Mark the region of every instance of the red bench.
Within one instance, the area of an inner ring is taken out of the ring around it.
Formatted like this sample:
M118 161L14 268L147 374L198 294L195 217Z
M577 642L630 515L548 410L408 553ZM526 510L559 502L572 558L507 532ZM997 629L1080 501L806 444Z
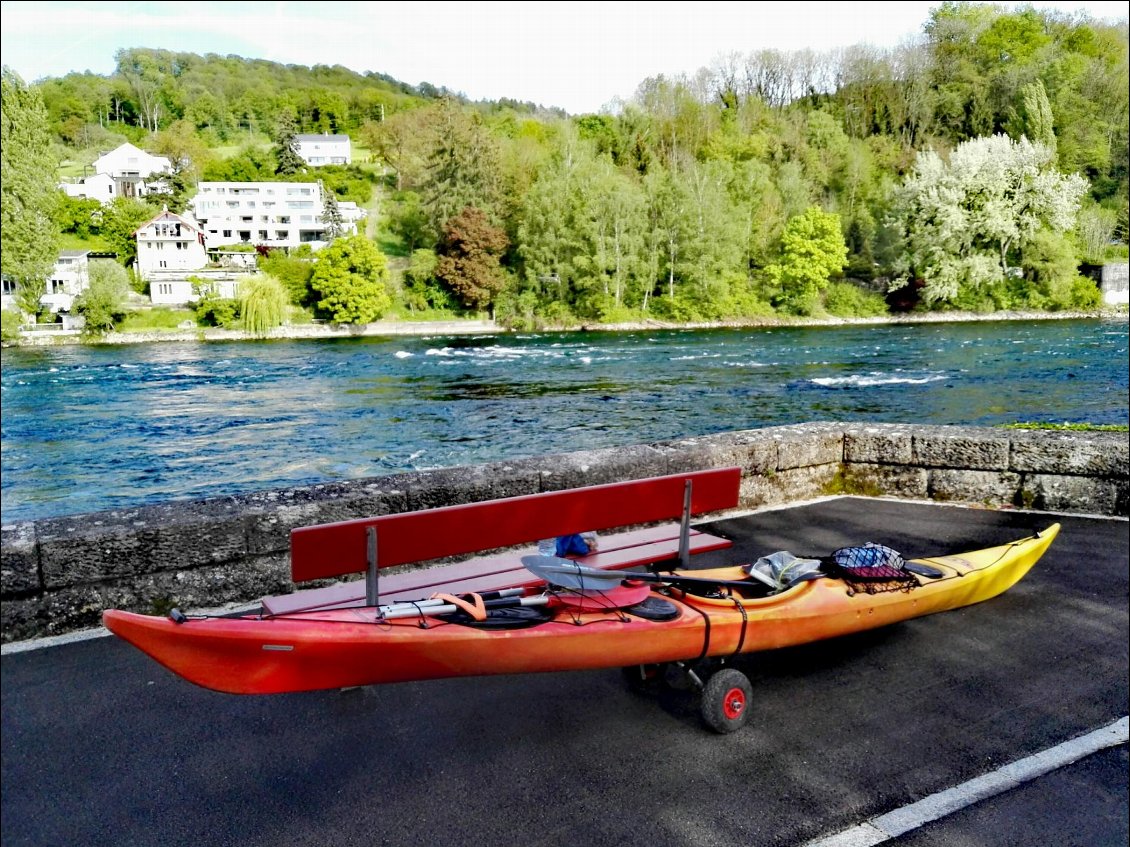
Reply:
M454 564L381 576L380 569L488 550L527 544L539 539L592 530L601 532L599 551L579 559L587 565L612 569L643 566L678 557L685 563L691 554L730 547L729 540L689 529L690 516L737 507L741 468L726 468L578 488L300 528L291 531L292 579L297 582L365 572L367 579L263 599L264 610L268 615L420 598L437 591L485 591L540 583L521 564L521 556L534 552L533 548L482 557ZM608 535L602 531L628 526L672 521L680 522Z

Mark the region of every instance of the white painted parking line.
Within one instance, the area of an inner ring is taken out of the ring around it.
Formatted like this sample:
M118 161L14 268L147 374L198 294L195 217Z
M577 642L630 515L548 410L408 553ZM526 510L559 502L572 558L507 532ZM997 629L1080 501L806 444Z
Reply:
M834 834L806 843L803 847L871 847L898 836L987 798L995 796L1052 771L1106 748L1125 743L1130 739L1130 717L1123 717L1107 726L1002 767L994 771Z

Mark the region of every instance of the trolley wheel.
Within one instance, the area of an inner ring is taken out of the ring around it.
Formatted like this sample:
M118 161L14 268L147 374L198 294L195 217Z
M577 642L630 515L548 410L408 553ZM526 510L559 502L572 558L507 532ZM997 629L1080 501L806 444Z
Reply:
M752 685L744 673L732 668L726 668L712 675L705 684L702 694L701 711L705 723L714 731L723 734L734 732L744 726L748 718L748 710L752 697Z
M663 683L667 669L665 664L643 664L623 667L622 674L627 685L630 690L637 693L653 693L658 690Z

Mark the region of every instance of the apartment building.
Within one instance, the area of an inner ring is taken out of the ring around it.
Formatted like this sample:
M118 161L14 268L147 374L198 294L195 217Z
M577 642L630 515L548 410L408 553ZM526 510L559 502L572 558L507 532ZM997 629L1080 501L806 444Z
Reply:
M205 233L207 246L211 249L237 243L247 243L269 247L294 247L307 243L316 248L323 246L327 239L322 189L318 183L302 182L199 182L197 194L191 202L193 214ZM355 234L357 223L365 213L354 203L338 202L343 222L343 235Z

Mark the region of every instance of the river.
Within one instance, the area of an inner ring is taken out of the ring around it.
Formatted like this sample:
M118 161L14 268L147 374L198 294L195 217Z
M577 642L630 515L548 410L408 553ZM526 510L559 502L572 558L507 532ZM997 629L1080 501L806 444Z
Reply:
M991 425L1020 421L1128 424L1128 323L1122 319L1015 321L725 330L553 333L246 342L171 342L140 345L5 349L0 362L0 470L3 522L329 481L811 421L856 421Z

